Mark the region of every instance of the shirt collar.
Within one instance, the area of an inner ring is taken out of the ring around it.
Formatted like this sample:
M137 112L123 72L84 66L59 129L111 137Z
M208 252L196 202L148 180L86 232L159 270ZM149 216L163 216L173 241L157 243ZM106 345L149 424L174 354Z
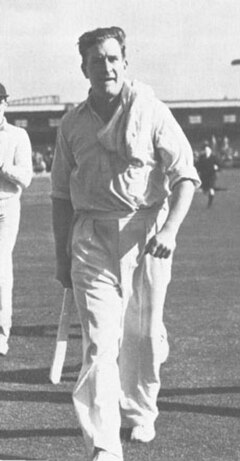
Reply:
M6 130L7 125L7 121L5 117L3 117L3 120L1 124L0 125L0 131Z
M116 109L117 110L121 107L123 108L128 105L130 101L130 97L131 91L130 92L131 87L131 83L130 81L126 79L123 84L121 91L121 97L119 101L119 104ZM91 103L91 87L89 90L87 99L79 106L79 111L81 111L86 107L88 107L90 111L92 111L95 113L94 109Z

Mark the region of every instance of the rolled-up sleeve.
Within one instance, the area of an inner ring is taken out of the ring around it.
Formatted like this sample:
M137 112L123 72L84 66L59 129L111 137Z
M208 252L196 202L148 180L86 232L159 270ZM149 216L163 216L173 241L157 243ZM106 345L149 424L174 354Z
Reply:
M199 187L201 183L195 167L194 166L194 161L191 147L183 131L165 104L159 102L155 115L155 121L156 125L154 136L154 146L159 156L163 169L169 180L169 189L172 190L176 183L184 179L188 179L193 181L195 187Z
M53 161L51 173L52 185L52 197L55 198L70 200L70 176L75 164L68 142L64 133L64 125L63 123L59 128L57 136L56 144Z

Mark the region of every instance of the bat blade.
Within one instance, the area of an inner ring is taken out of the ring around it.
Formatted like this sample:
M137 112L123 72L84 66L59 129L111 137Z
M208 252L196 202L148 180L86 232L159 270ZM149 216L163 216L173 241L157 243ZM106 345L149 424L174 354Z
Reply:
M73 296L73 290L67 287L64 291L62 306L58 328L56 343L52 365L50 371L49 377L50 381L54 384L58 384L60 382L67 349L67 343L70 324L72 310L74 301Z

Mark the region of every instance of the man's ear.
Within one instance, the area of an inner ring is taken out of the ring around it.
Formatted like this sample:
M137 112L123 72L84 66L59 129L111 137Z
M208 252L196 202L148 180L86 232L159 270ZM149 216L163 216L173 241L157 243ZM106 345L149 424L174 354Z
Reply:
M82 71L84 75L87 79L89 78L88 75L87 69L85 64L83 63L82 62L81 67Z

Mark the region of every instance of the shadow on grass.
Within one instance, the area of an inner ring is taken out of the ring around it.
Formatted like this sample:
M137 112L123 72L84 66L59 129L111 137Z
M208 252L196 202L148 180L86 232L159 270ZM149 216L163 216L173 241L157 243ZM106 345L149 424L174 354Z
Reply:
M0 401L17 402L39 402L43 403L44 402L56 404L72 404L72 397L71 392L63 391L65 392L57 391L59 392L51 391L24 391L20 390L12 391L0 390Z
M214 395L223 394L236 394L240 393L240 386L232 386L230 387L210 387L188 388L179 388L165 389L161 389L159 394L159 398L164 397L182 396L186 395L189 396L193 395L216 394Z
M160 412L183 412L188 413L205 414L214 416L231 417L240 418L240 407L238 408L229 407L215 406L198 404L198 405L194 404L173 402L158 402L158 407Z
M45 429L12 429L0 430L0 439L14 438L45 437L77 437L82 436L82 433L80 428L60 428L54 429L49 428Z
M177 402L172 402L162 401L161 398L165 397L163 398L178 396L194 396L207 395L240 394L240 386L233 386L231 387L217 387L195 388L162 389L158 398L158 402L157 403L159 411L174 412L184 412L191 413L206 414L216 416L233 417L240 418L240 408L217 406L211 405L197 404Z
M15 336L36 337L56 337L57 333L58 325L34 325L20 326L16 325L12 327L11 331L11 335ZM70 326L71 329L75 329L78 331L71 332L70 330L69 339L77 339L81 338L81 328L80 324L75 324Z
M22 457L7 455L0 453L0 461L6 461L4 460L13 461L47 461L47 459L40 458L36 458L30 457L32 458L25 457L27 456Z
M34 458L32 457L30 458L25 457L27 456L21 457L6 455L0 453L0 461L33 461L47 461L46 459L38 458Z
M61 391L42 391L40 390L32 391L14 390L16 391L0 390L0 401L42 402L68 404L72 404L72 397L71 392ZM158 407L160 412L164 411L167 412L182 412L203 414L227 417L240 417L240 408L227 407L212 405L197 404L187 403L162 401L160 397L158 400ZM189 395L234 394L238 394L240 391L240 387L225 387L221 388L217 387L213 388L184 389L173 389L169 390L169 395L167 390L165 390L165 397L168 396Z
M50 368L35 368L33 369L22 369L14 370L0 371L0 383L15 383L34 384L38 385L45 384L50 384L49 376ZM81 363L71 366L64 366L63 373L78 373L81 367ZM68 381L72 378L63 376L62 381Z

